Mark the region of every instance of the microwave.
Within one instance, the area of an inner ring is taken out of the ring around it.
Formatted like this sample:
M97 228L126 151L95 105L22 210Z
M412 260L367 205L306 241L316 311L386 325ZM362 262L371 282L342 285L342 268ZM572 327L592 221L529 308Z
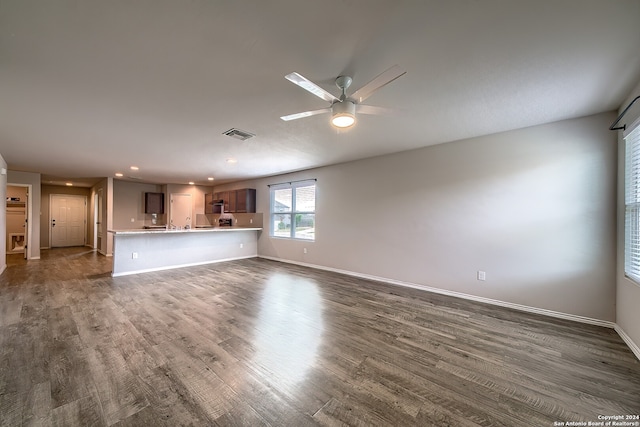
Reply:
M232 225L232 218L220 218L218 221L220 227L231 227Z

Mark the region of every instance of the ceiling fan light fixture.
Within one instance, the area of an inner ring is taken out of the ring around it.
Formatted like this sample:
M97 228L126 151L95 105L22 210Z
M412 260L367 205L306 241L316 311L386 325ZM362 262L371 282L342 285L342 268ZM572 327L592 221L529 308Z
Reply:
M355 122L355 118L353 115L347 114L339 114L333 116L331 122L335 127L342 128L346 128L352 126Z
M341 102L335 102L332 106L332 111L331 124L336 127L341 128L347 128L353 126L355 123L355 103L349 100L345 100Z

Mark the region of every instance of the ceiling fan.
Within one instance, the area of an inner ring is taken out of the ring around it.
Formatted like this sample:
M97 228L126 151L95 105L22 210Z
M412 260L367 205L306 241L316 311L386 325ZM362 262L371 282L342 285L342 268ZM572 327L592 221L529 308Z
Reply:
M340 76L336 78L335 83L342 92L339 98L326 91L317 85L296 72L290 73L284 77L288 80L324 100L330 102L331 106L323 109L303 112L282 116L281 120L288 121L320 114L331 113L331 123L338 128L346 128L352 126L355 122L355 113L366 114L382 114L389 111L385 108L360 104L379 89L407 73L396 64L379 75L349 96L345 93L352 83L352 78L348 76Z

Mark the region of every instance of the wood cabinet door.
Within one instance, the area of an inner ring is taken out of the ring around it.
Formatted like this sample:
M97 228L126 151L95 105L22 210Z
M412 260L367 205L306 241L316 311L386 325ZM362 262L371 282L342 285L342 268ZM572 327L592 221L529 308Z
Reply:
M206 193L205 196L205 201L204 210L205 214L213 214L214 212L214 207L212 204L214 197L213 193Z
M237 191L233 190L228 192L229 194L229 212L233 213L238 212L237 207Z
M164 214L164 193L146 192L145 195L145 213L152 214Z
M256 189L241 189L236 191L237 195L236 212L249 213L256 213Z

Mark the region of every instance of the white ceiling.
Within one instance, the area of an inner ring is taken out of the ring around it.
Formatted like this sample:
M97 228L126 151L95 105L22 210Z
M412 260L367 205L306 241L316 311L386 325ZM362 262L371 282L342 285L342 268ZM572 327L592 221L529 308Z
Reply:
M207 182L212 175L216 183L316 167L617 109L640 78L640 1L636 0L393 0L254 1L226 0L112 0L0 0L0 152L12 170L40 172L49 180L107 177L119 171L155 183ZM284 123L279 116L327 107L327 103L285 80L284 75L296 71L338 96L333 79L342 73L353 77L353 91L396 63L408 73L370 97L365 104L395 108L395 115L359 116L355 128L339 132L330 126L326 114ZM221 134L233 126L258 135L243 142ZM141 167L139 172L128 171L131 164ZM238 159L236 164L225 163L231 157Z

